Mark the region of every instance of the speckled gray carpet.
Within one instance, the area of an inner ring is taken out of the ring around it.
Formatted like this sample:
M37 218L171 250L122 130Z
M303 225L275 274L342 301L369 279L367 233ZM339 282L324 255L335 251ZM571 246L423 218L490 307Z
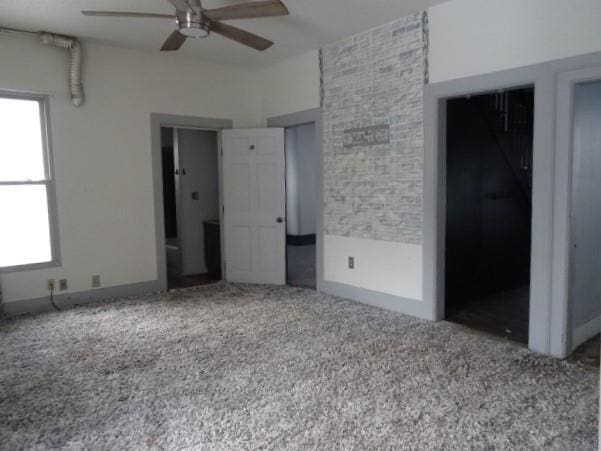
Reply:
M597 450L599 371L534 355L518 345L478 335L454 324L426 322L300 289L217 285L84 307L68 311L7 320L0 323L0 447L5 450L58 448L75 449L486 449Z
M294 287L312 288L315 289L316 285L316 245L311 245L297 246L287 245L287 284Z

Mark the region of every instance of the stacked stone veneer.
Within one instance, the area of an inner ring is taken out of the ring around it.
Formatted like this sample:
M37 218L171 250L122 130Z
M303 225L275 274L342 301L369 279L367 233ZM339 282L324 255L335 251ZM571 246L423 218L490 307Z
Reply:
M407 243L420 244L422 240L423 95L424 75L424 59L422 39L422 13L409 16L325 47L322 52L324 142L324 226L326 234ZM365 129L366 140L357 140L357 129ZM375 129L381 139L368 139Z

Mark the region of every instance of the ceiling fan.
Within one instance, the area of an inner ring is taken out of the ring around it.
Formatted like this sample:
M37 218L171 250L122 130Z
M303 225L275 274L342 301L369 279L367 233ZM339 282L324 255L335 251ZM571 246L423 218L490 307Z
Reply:
M174 20L178 28L171 34L162 46L161 51L171 51L178 50L184 43L188 37L195 38L203 38L209 36L211 32L215 33L257 50L264 51L272 46L273 42L254 34L220 22L224 20L245 19L288 15L289 11L281 0L271 0L251 2L214 9L204 9L201 4L201 0L167 0L176 8L175 15L147 13L106 11L82 11L83 15L90 16L143 18L168 19Z

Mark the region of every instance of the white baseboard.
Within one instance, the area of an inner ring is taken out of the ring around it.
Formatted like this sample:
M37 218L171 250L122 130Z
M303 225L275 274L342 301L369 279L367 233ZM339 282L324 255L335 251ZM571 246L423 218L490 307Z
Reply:
M429 305L423 302L404 298L388 294L326 280L321 283L319 287L319 291L329 295L377 307L415 317L432 321L435 320L432 310Z
M145 294L162 290L159 280L140 283L109 287L105 287L88 291L63 294L57 294L54 298L55 303L61 308L70 308L79 305L110 299L117 299L130 296ZM49 297L7 302L0 305L0 309L6 316L13 316L30 313L34 314L48 312L53 310Z

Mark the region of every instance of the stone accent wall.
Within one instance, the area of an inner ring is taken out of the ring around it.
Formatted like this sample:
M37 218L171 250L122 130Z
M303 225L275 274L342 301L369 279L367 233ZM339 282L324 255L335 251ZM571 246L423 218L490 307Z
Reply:
M324 226L326 234L416 244L422 243L423 96L424 58L422 30L422 13L417 13L322 48L324 144Z

